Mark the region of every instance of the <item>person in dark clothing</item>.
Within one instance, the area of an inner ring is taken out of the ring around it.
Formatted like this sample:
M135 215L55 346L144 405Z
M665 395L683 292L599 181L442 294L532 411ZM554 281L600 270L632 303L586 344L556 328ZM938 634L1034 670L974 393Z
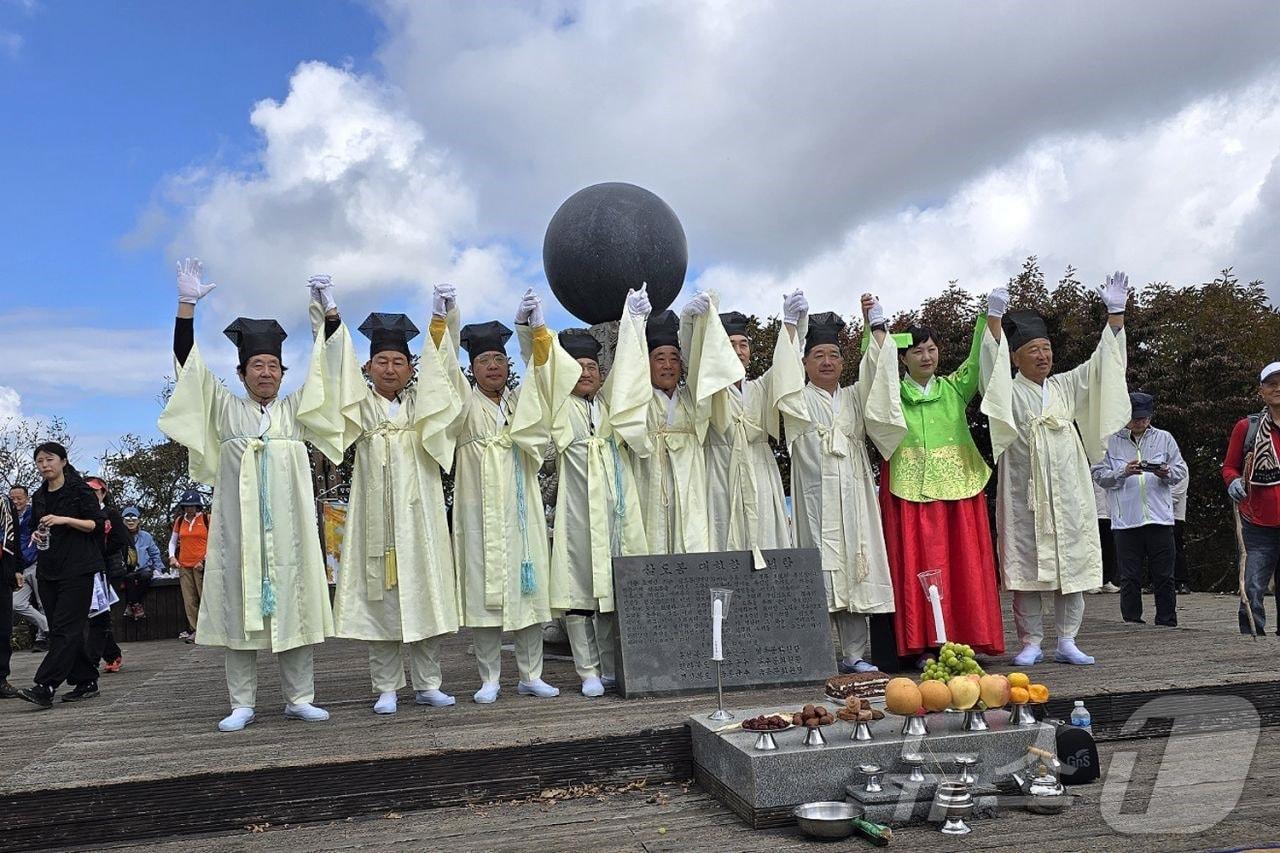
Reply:
M121 513L111 501L105 481L94 475L84 479L93 491L106 517L103 544L104 565L107 575L105 582L118 591L125 579L127 556L132 540ZM103 663L103 671L109 673L119 672L122 666L122 651L115 639L112 624L112 613L109 609L89 618L86 630L87 655L96 666L99 660Z
M18 526L15 509L8 498L0 496L0 699L15 698L19 692L9 683L11 652L11 636L13 620L13 592L19 585L22 573L19 556L20 550L18 543Z
M50 625L50 648L33 677L34 686L18 690L20 697L44 709L51 708L56 689L65 681L74 688L62 697L64 701L75 701L98 696L97 669L86 653L85 632L95 575L104 569L102 541L106 519L96 496L68 460L65 447L53 441L38 445L33 458L44 482L33 497L33 516L39 524L34 535L38 550L38 578Z

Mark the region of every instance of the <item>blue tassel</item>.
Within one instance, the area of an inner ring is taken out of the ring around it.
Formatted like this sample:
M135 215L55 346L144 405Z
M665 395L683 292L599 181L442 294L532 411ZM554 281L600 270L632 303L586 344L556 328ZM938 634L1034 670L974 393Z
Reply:
M533 564L531 560L525 559L521 565L521 594L527 596L533 594L536 589Z
M261 611L264 616L273 616L276 610L276 599L273 586L269 577L264 573L262 586L261 605Z

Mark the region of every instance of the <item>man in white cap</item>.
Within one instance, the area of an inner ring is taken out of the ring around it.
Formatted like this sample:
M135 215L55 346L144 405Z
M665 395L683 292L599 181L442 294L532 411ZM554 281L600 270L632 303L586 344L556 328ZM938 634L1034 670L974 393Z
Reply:
M1265 593L1280 564L1280 430L1276 427L1280 418L1280 362L1272 362L1261 370L1258 393L1264 405L1262 410L1239 420L1232 432L1222 471L1228 493L1236 505L1240 524L1240 537L1245 555L1242 567L1241 586L1242 601L1239 610L1239 627L1242 634L1265 635Z

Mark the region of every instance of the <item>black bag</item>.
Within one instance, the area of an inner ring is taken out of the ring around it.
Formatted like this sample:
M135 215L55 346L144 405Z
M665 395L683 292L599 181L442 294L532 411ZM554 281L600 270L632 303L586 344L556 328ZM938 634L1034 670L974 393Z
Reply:
M127 574L127 568L123 556L120 551L114 551L104 555L105 565L105 573L109 582L118 582L124 579Z
M1091 733L1083 728L1067 725L1058 728L1056 740L1057 753L1062 765L1060 781L1065 785L1086 784L1096 780L1100 777L1099 759L1096 743Z

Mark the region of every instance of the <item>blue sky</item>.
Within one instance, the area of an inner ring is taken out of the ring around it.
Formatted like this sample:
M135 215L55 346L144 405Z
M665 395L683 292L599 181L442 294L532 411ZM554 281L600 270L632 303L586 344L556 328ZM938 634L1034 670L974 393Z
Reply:
M879 293L890 311L912 308L954 279L977 294L1002 282L1034 253L1052 280L1070 263L1089 284L1119 266L1136 282L1199 283L1232 264L1243 279L1280 279L1280 3L1161 0L1000 3L994 11L951 0L851 3L826 0L730 4L692 0L576 0L219 2L65 2L0 0L0 418L66 416L85 463L125 431L155 435L156 396L169 365L174 259L199 255L219 288L200 308L199 338L214 369L230 377L230 349L218 332L235 313L278 317L291 332L286 358L299 362L307 339L302 286L310 272L332 272L348 320L372 310L407 310L424 326L432 283L458 284L465 319L509 318L525 287L547 290L540 263L541 232L560 201L592 182L623 179L654 190L678 212L689 238L690 266L685 291L716 288L726 308L775 314L783 291L803 287L815 310L854 311L859 292ZM551 324L569 322L548 298Z
M245 119L255 101L286 94L290 74L301 60L316 59L361 71L369 68L381 25L365 6L344 1L179 3L157 2L23 4L0 0L0 30L21 37L21 45L0 56L0 183L8 200L0 208L0 280L4 314L20 311L53 312L77 325L156 330L166 338L172 313L173 276L164 241L127 249L122 243L167 176L212 160L242 164L261 142ZM23 384L26 414L67 416L78 431L105 435L154 431L154 400L167 365L159 364L155 392L130 395L44 392L36 381ZM111 364L85 364L84 370L109 371Z

